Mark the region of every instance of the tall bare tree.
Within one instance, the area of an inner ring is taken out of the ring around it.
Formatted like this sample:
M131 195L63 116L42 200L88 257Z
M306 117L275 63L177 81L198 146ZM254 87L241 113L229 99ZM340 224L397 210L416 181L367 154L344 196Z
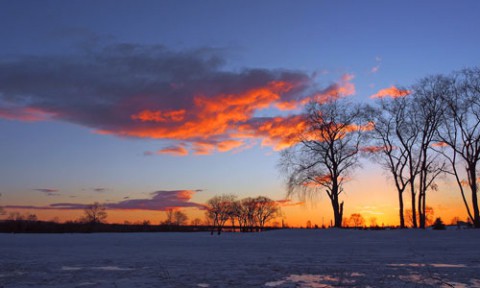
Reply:
M441 126L439 130L438 137L440 142L449 148L448 151L439 150L451 164L451 173L454 177L458 186L469 217L473 223L475 228L480 228L480 215L478 201L478 185L480 154L480 68L470 68L455 73L445 80L449 85L449 89L443 94L443 99L446 108ZM469 203L466 197L465 185L469 189L471 198ZM467 180L461 178L466 174Z
M339 198L343 192L343 184L348 178L350 173L358 164L359 147L364 135L366 124L362 107L348 102L343 98L333 98L326 101L313 101L307 105L305 113L305 130L297 136L298 143L294 146L283 151L281 155L280 166L287 178L287 192L288 196L296 194L303 198L324 191L329 197L333 211L335 227L341 227L342 223L344 204Z
M418 128L420 133L417 145L418 173L419 173L418 190L418 200L419 228L426 228L426 207L427 190L437 190L435 182L438 176L445 172L446 165L443 159L439 159L439 154L435 152L436 137L443 115L445 111L442 98L448 89L448 82L443 76L431 76L420 80L417 84L412 87L413 93L413 101L412 111L414 112L415 120L413 124Z
M160 224L169 225L173 225L174 223L174 213L175 213L174 209L170 208L165 210L166 215L166 219Z
M379 101L379 107L375 109L373 114L374 132L372 137L374 143L381 153L374 153L380 157L383 168L389 172L393 179L397 192L399 200L399 211L400 227L405 229L404 208L403 194L406 189L410 187L412 214L414 227L417 227L416 214L416 198L415 179L418 174L418 162L414 156L414 149L420 133L418 127L412 124L412 116L410 106L410 98L404 97L398 98L381 98ZM378 152L375 148L374 152Z
M256 224L255 216L256 212L255 211L256 207L255 198L248 197L241 200L237 201L236 208L237 217L240 229L243 232L253 231Z

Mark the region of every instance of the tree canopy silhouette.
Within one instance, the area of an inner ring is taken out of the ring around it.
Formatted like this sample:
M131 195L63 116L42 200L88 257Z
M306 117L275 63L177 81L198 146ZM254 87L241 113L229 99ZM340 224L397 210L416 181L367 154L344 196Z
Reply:
M343 184L350 178L350 173L358 164L360 145L365 136L365 131L370 129L364 113L364 106L357 105L350 103L344 98L333 97L327 100L318 100L310 102L306 107L304 116L305 120L305 129L297 135L295 140L297 144L283 151L281 155L280 166L287 179L287 196L298 195L302 198L324 191L329 197L333 210L335 227L341 227L344 208L344 202L339 198L343 192Z

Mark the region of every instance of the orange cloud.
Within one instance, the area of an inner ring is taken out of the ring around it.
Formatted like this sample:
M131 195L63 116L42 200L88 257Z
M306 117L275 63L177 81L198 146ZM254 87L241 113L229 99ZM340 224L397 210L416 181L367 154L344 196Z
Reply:
M281 199L283 200L279 200L275 201L282 207L285 207L300 206L304 205L305 203L304 201L296 202L295 202L290 199Z
M297 136L305 130L306 125L302 115L294 115L296 116L283 117L279 117L260 119L245 124L238 127L238 133L233 136L237 137L250 138L261 138L261 145L266 146L273 147L274 151L278 151L290 147L298 142Z
M226 141L219 142L217 145L218 151L221 152L226 152L239 147L243 145L244 143L243 141L235 140L224 140Z
M182 110L166 112L145 110L130 116L134 121L147 122L160 122L159 125L137 125L118 131L113 131L110 133L121 135L148 138L157 138L186 140L193 139L208 139L212 137L228 134L229 130L235 130L235 125L246 121L252 118L254 113L259 110L268 108L281 100L281 94L289 91L295 85L292 83L273 81L264 86L252 89L242 92L234 94L221 94L211 97L198 95L193 98L193 106L189 111ZM108 133L108 131L101 130L100 133Z
M194 154L197 155L207 155L212 154L215 149L215 145L207 142L195 142L193 145Z
M44 121L52 118L53 114L38 108L26 107L18 107L7 109L5 109L0 106L0 118L9 120L13 120L29 122L40 121Z
M431 146L434 147L448 147L448 144L444 142L434 142L436 143L432 143Z
M412 91L404 89L400 89L394 86L391 86L391 87L383 89L379 91L375 94L369 97L372 98L381 98L388 97L395 98L404 97L412 93L410 92Z
M344 74L341 78L339 82L331 85L326 89L315 95L314 96L315 101L324 102L330 99L335 99L346 96L354 95L356 92L355 85L351 81L356 77L352 74Z
M362 146L364 147L360 147L360 151L367 153L376 153L380 152L384 150L384 147L380 146Z
M319 175L312 179L311 181L303 183L303 186L308 187L320 187L326 184L328 184L332 182L332 178L331 175ZM342 177L340 176L336 179L341 182L344 181L348 181L351 179L348 177Z
M157 154L167 154L175 156L185 156L189 154L188 150L182 145L177 145L179 146L171 146L161 149L157 151Z
M223 67L226 59L215 49L197 49L177 51L158 45L141 45L130 43L113 43L89 53L81 53L72 57L57 55L30 57L19 57L7 63L0 63L0 82L5 83L0 89L0 118L29 121L52 119L78 124L94 129L98 134L176 141L185 145L165 148L155 152L145 152L145 155L162 154L185 155L186 151L201 154L245 149L259 138L263 146L270 146L277 150L292 145L291 134L303 128L295 116L280 117L282 111L291 111L301 108L314 97L326 99L351 95L355 93L352 74L345 74L336 82L324 89L319 89L315 82L316 76L301 71L264 69L260 68L229 71ZM268 109L263 115L274 112L274 116L258 120L258 113ZM45 73L51 76L45 81ZM254 137L255 141L245 141ZM89 88L85 89L86 80Z
M134 120L139 120L145 122L151 121L154 122L167 122L171 121L174 122L178 122L183 120L185 115L185 110L181 109L183 110L165 111L166 112L159 111L155 111L145 110L140 112L140 113L132 115L131 118Z

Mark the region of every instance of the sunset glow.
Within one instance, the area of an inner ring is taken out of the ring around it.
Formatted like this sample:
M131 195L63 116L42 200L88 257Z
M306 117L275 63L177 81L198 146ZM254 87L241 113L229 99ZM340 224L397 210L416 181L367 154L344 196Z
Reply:
M279 166L281 152L303 141L320 141L332 135L308 131L305 108L313 101L324 103L333 99L345 99L351 104L376 105L380 102L413 95L411 86L420 78L480 65L480 37L470 31L479 25L477 1L461 5L453 2L364 3L359 1L263 2L253 7L241 2L167 1L113 4L109 2L54 1L55 5L32 1L27 5L7 0L0 10L2 44L0 50L0 204L6 212L0 218L7 219L12 212L34 213L42 220L79 220L85 206L94 202L104 203L108 211L107 223L149 221L156 224L165 219L167 209L186 211L190 221L196 218L205 219L205 202L216 195L233 194L239 199L263 195L272 199L281 207L282 214L270 223L304 226L308 223L329 226L333 217L331 204L321 184L331 180L328 175L316 175L305 187L319 187L311 198L287 197L286 176ZM394 182L379 157L384 148L371 141L358 146L360 165L339 179L345 185L341 197L345 204L344 218L359 212L367 221L374 218L379 225L399 225L398 200ZM428 192L427 203L446 223L455 217L465 220L467 215L456 180L446 173L436 181L436 189ZM376 123L365 121L357 125L329 124L338 140L353 132L372 132ZM447 148L445 143L437 142L429 147ZM467 176L460 183L468 183Z

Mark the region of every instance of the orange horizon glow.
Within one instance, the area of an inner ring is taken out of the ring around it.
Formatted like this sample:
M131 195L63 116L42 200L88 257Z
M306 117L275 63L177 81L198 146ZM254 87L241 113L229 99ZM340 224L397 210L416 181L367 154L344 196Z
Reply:
M284 221L290 227L305 227L307 220L311 222L312 226L317 225L320 227L324 224L327 228L333 220L333 216L327 203L318 203L314 206L321 206L326 209L325 213L320 213L322 209L308 207L312 204L301 202L290 204L281 205L284 217L277 217L269 223ZM126 210L113 210L107 209L108 217L105 222L122 224L126 222L133 223L139 223L148 220L153 225L157 225L166 219L166 211ZM36 214L39 220L48 221L54 220L59 222L76 221L80 219L83 215L83 211L79 210L46 210L24 209L8 209L7 214L2 218L7 219L10 212L21 212L23 215ZM365 220L365 226L368 227L370 218L375 218L379 226L399 226L398 211L397 206L390 209L385 209L359 212L354 210L347 210L343 217L348 219L351 214L358 213L362 215ZM464 207L451 208L449 212L442 212L438 205L433 205L434 213L434 218L441 217L446 224L450 224L451 221L455 216L464 221L468 218ZM191 208L176 208L188 214L188 224L193 219L198 218L203 221L205 220L205 211Z
M343 198L345 205L344 218L349 218L351 214L358 213L362 215L366 222L367 227L371 218L376 218L378 226L399 226L397 195L391 186L384 194L377 190L375 196L370 192L371 197L365 197L364 189L371 190L373 184L378 190L386 180L378 180L374 183L361 183L353 179L347 182L344 188L348 191L347 198ZM291 227L304 227L308 221L321 227L323 223L327 228L333 220L333 214L329 199L324 192L320 192L317 198L305 202L292 199L276 200L282 211L282 217L278 217L270 223L283 221ZM454 217L458 217L462 220L468 219L467 213L458 190L453 193L446 195L431 193L427 205L434 209L434 218L441 217L445 223L449 224ZM108 216L107 223L141 222L148 220L155 225L166 219L166 212L162 210L118 209L107 209ZM31 213L36 214L40 220L48 221L57 218L61 222L77 220L83 215L83 210L79 209L72 210L62 209L13 209L6 208L6 213L2 218L7 220L9 213L17 211L25 215ZM187 214L189 218L188 224L193 219L198 218L204 221L206 212L197 208L179 207L169 207L173 209L181 210ZM194 200L194 192L185 190L178 194L182 200ZM405 210L409 208L409 198L407 193L404 198ZM354 186L358 188L353 190Z

